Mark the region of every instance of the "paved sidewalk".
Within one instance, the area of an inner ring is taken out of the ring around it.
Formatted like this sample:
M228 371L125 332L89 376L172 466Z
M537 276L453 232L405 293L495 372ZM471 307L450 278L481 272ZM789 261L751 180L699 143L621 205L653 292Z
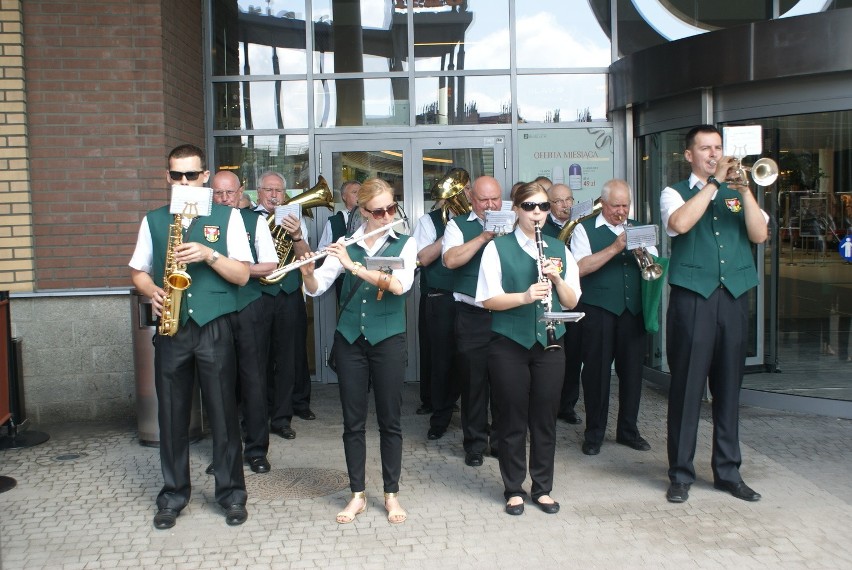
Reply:
M556 481L553 496L563 504L560 514L547 516L529 503L523 517L505 516L497 460L488 457L481 468L465 467L458 418L442 440L427 442L428 416L416 416L418 386L408 384L404 392L404 451L400 501L410 514L407 523L395 527L386 522L382 502L377 430L373 418L368 425L368 510L351 525L337 525L333 518L348 500L348 487L317 498L249 498L249 521L240 527L228 527L213 497L213 479L203 473L211 455L209 437L192 446L193 499L171 531L153 529L154 502L161 482L157 449L139 446L132 419L123 425L46 425L35 428L50 434L50 442L27 449L0 451L0 474L16 478L18 487L0 496L0 566L5 570L44 568L457 568L852 568L852 421L750 408L742 409L743 477L764 499L749 504L713 489L709 463L710 423L702 421L696 462L699 478L684 505L666 503L665 396L651 387L644 390L640 429L654 450L640 453L614 443L614 420L600 455L591 458L581 454L582 427L559 423ZM345 472L340 408L336 387L314 385L316 421L293 420L298 437L290 442L273 436L270 457L274 472L263 476L246 471L249 488L262 489L276 470L307 468Z

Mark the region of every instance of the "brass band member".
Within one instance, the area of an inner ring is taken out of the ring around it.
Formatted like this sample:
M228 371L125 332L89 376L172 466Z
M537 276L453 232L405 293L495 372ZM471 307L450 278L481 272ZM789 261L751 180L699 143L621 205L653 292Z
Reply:
M237 288L247 282L252 258L243 221L237 210L214 204L210 216L184 218L183 243L174 248L174 261L186 266L192 282L181 304L180 326L174 336L156 335L155 340L155 383L158 400L160 454L164 484L158 496L154 526L159 529L171 528L190 498L189 445L189 425L196 371L213 438L213 462L215 466L215 499L224 508L227 525L240 525L247 519L240 433L234 397L236 372L234 350L229 314L237 308ZM166 206L149 212L142 221L135 250L130 265L133 285L151 301L154 315L161 316L164 298L163 281L173 217ZM172 150L168 158L167 183L203 187L209 178L203 150L191 145L182 145Z
M619 381L619 405L616 430L616 442L641 451L650 450L650 445L640 434L637 426L642 386L642 368L646 345L646 334L642 309L640 268L632 251L627 250L625 223L636 223L627 218L631 202L631 190L624 180L610 180L604 184L600 197L602 206L601 213L578 224L572 235L571 250L579 268L583 293L578 309L587 315L579 322L582 339L582 377L586 416L586 426L582 451L585 455L597 455L605 437L609 408L612 361ZM656 254L656 249L650 246L649 253Z
M565 309L574 308L581 293L576 264L563 243L550 236L543 236L546 259L540 263L534 225L543 223L550 206L545 190L538 183L528 183L516 191L512 202L519 221L514 232L497 238L485 247L479 271L476 299L493 312L488 367L500 417L497 429L500 469L504 484L505 510L510 516L523 514L526 493L522 486L527 474L526 449L527 432L530 440L529 473L531 480L531 498L545 513L557 513L560 505L551 498L556 438L556 421L565 365L563 350L546 350L545 323L538 321L543 312L542 301L549 295ZM556 338L563 336L565 324L556 324ZM547 280L538 281L538 270Z
M402 453L401 406L406 354L405 298L413 283L416 264L416 242L388 228L388 232L370 236L347 246L340 241L327 246L329 254L322 266L315 270L312 263L300 267L307 295L318 296L331 287L338 276L345 273L340 312L334 342L344 426L343 440L352 498L336 519L341 524L351 523L367 507L365 474L366 454L366 427L369 385L374 390L376 412L379 428L385 506L390 524L403 523L407 517L398 500ZM397 209L392 187L380 178L365 180L358 194L358 204L366 223L352 235L352 239L381 228L392 221ZM363 261L368 256L403 257L405 268L390 273L364 268Z

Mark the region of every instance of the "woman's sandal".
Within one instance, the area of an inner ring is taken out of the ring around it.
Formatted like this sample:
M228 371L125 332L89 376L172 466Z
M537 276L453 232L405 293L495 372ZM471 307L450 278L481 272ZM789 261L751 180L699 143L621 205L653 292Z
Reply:
M353 522L356 518L359 515L365 511L367 507L367 500L365 491L353 492L350 502L347 507L354 501L359 499L363 500L363 504L359 510L355 511L345 509L336 515L336 522L340 524L348 524Z
M405 522L407 518L407 512L400 507L393 509L388 509L387 502L388 504L388 499L399 497L397 492L389 493L384 493L385 501L385 507L388 512L387 519L390 524L401 524Z

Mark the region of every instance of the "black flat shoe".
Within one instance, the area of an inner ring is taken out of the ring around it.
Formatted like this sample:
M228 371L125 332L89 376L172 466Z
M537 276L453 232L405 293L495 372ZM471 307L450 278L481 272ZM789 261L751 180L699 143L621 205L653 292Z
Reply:
M437 440L442 438L446 430L438 428L433 428L428 429L427 438L430 440Z
M745 501L754 502L761 499L761 495L752 489L742 481L737 482L719 481L714 481L714 488L720 490L725 491L737 498Z
M592 456L600 454L600 446L601 445L589 442L584 442L582 445L582 453Z
M687 501L691 484L687 483L682 483L672 482L669 487L666 494L666 497L669 502L676 503L683 503Z
M505 507L505 512L510 515L514 516L518 516L524 514L524 503L522 502L514 506L508 503L507 503Z
M537 499L533 499L533 503L537 505L542 511L548 514L554 514L558 513L560 509L560 504L554 500L552 503L547 503L541 502Z
M483 457L482 453L474 452L470 452L466 454L465 461L466 465L473 467L477 467L483 465Z
M651 448L650 444L643 438L640 436L638 436L634 439L617 438L616 441L619 444L627 446L635 450L640 451L649 451Z
M425 415L432 414L433 410L433 408L432 407L425 404L422 404L417 408L416 413L418 415Z
M212 462L207 466L205 472L208 475L213 475L214 473L214 466Z
M243 524L248 519L248 514L245 505L241 504L234 504L227 508L225 514L226 523L230 526L235 526Z
M155 515L153 521L154 527L161 530L168 529L174 527L176 523L176 519L180 513L177 510L169 508L161 508Z
M263 456L253 457L246 458L246 462L247 462L251 470L256 473L266 473L271 470L271 466L267 458Z
M282 438L290 440L295 439L296 433L291 427L287 426L288 427L277 428L273 428L269 431L273 434L277 435Z
M304 410L296 412L296 415L300 418L304 420L308 420L308 421L316 419L316 416L309 408Z
M574 425L582 424L582 420L576 413L572 408L572 410L558 414L557 418L565 422Z

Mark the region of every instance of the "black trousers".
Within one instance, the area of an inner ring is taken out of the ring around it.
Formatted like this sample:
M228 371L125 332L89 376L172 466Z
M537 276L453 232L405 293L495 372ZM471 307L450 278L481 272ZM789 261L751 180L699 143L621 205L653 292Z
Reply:
M429 334L429 330L430 324L426 317L428 301L425 287L421 292L418 310L418 337L419 359L419 391L421 404L428 407L433 407L432 398L432 373L431 344Z
M488 362L489 354L489 342L491 338L491 314L488 310L459 302L455 302L456 311L455 328L455 336L461 386L461 420L463 432L463 443L465 451L469 453L484 453L488 443L489 370ZM492 406L492 430L499 422L499 403Z
M157 508L170 508L180 511L188 504L191 492L189 462L189 428L194 385L197 374L213 438L213 460L215 480L215 499L224 508L237 504L245 504L247 497L244 479L240 432L235 400L235 384L236 370L233 339L229 315L224 315L200 327L192 320L181 326L174 337L155 336L155 383L157 392L160 436L160 453L164 484L157 498Z
M455 364L456 342L454 335L456 304L451 293L432 290L421 293L421 306L420 321L426 330L421 332L421 338L426 337L428 349L427 358L421 353L421 361L428 359L430 394L429 400L433 409L429 424L432 428L444 430L449 426L453 413L453 406L459 395L459 384ZM421 377L421 394L422 390L423 377Z
M667 316L667 342L668 362L671 372L668 407L668 441L669 477L671 482L690 483L695 481L694 459L702 396L707 380L712 396L713 438L712 467L715 480L737 482L741 480L739 472L741 457L738 433L739 399L745 365L748 328L748 294L743 294L737 300L725 289L716 289L709 299L689 290L672 285Z
M562 387L564 370L564 350L547 351L538 343L528 349L501 335L495 333L491 338L488 366L495 397L500 414L500 420L497 429L500 472L504 483L504 495L507 500L514 496L526 496L522 486L527 474L526 461L526 441L528 431L530 440L529 471L531 482L531 495L534 500L552 491L556 442L556 419Z
M269 423L267 385L267 371L269 348L269 339L271 335L273 296L262 294L260 298L247 305L244 309L232 315L237 362L237 395L245 429L244 457L266 457L269 446Z
M407 357L406 352L406 335L402 332L372 346L362 335L353 343L349 343L339 332L335 332L334 345L338 366L338 380L344 423L343 441L351 492L365 491L366 437L366 421L368 413L368 392L372 380L379 433L384 492L398 492L402 457L402 439L401 422L402 388Z
M579 399L582 362L582 336L580 323L566 323L566 332L564 336L565 364L565 375L563 387L561 394L559 413L567 413L575 408L576 403Z
M294 411L308 409L310 398L310 380L307 362L306 336L307 332L307 314L301 288L291 293L280 292L273 297L272 322L268 363L268 396L270 403L269 412L271 427L276 430L290 426Z
M616 430L617 439L633 440L640 435L637 425L642 386L642 367L645 351L646 333L642 314L634 315L627 311L618 316L597 306L581 303L579 310L587 313L579 323L583 339L582 349L583 357L582 377L586 415L585 441L599 445L605 439L609 407L612 364L614 360L619 383L619 406Z

